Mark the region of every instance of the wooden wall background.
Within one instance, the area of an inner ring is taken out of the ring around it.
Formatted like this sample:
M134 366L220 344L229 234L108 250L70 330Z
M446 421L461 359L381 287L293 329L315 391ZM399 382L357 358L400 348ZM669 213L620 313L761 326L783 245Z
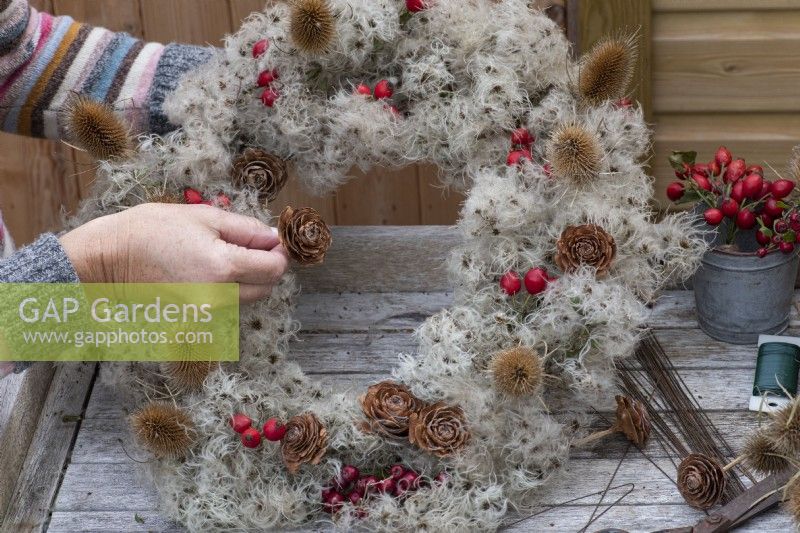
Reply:
M0 134L0 208L17 242L21 244L29 242L42 232L60 228L62 214L71 212L88 193L94 176L91 162L64 144ZM296 183L287 187L278 202L316 207L329 222L341 225L387 224L392 225L449 224L455 221L462 197L436 186L435 169L424 166L414 166L396 171L375 171L366 176L358 176L332 195L320 198L310 196ZM116 30L122 30L144 39L165 42L173 41L217 45L224 35L238 28L242 19L263 7L265 0L30 0L36 7L58 15L69 15L79 20ZM540 0L544 4L564 5L564 0Z
M652 0L652 53L653 117L655 128L655 156L653 167L659 190L659 198L664 199L664 187L675 177L667 162L667 157L672 149L697 149L702 160L711 159L717 147L723 144L752 164L771 165L780 172L784 172L793 146L800 144L800 0Z

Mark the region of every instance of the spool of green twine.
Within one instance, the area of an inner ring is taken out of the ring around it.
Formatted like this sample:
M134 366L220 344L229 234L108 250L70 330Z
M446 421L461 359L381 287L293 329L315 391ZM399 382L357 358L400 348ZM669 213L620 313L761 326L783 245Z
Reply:
M759 346L754 384L752 394L754 399L768 398L765 401L769 407L779 407L770 403L769 397L787 398L787 392L793 396L796 394L798 373L800 369L800 345L782 342L765 342Z

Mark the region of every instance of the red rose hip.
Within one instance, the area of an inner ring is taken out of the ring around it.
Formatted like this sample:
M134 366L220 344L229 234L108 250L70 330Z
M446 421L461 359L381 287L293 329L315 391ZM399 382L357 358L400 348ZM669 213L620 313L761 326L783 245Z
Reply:
M269 441L274 442L281 441L285 435L286 431L286 427L280 424L280 421L276 418L271 418L263 425L263 436Z
M714 226L719 225L722 221L724 217L723 213L720 209L714 208L708 208L704 213L704 218L708 224Z
M791 193L795 186L794 182L790 180L784 179L779 179L772 183L770 188L770 192L774 198L779 199L783 199Z
M534 268L527 272L524 279L524 283L527 291L533 295L538 295L546 290L548 283L548 276L545 270L540 268Z
M715 161L721 166L726 166L730 164L732 160L732 154L726 147L722 146L718 148L718 149L715 155Z
M248 448L256 448L260 445L261 441L261 435L257 429L250 427L242 432L241 437L241 441L244 446Z
M251 427L252 421L249 417L241 413L237 413L232 416L230 420L230 424L233 429L236 433L242 433L246 430Z
M712 186L710 180L704 175L700 173L696 173L692 175L692 179L697 185L701 189L708 191L712 191Z
M272 70L265 70L259 74L258 78L257 83L259 87L266 87L270 85L273 81L277 80L276 71Z
M755 237L759 245L764 246L768 245L771 241L771 237L760 228L756 233Z
M722 212L726 217L730 218L734 218L738 214L739 208L739 204L736 200L732 199L728 199L722 203L720 208Z
M183 192L184 202L188 204L201 204L204 200L203 195L197 190L190 187L186 187Z
M270 44L268 39L261 39L254 44L252 50L252 54L254 58L258 58L265 54L268 49Z
M753 228L756 224L756 220L755 216L751 210L745 209L741 209L737 215L736 220L736 225L741 229L745 229L745 230Z
M263 91L260 98L263 104L267 107L273 107L275 103L280 96L280 95L275 89L268 88Z
M373 96L378 100L392 97L393 93L393 89L391 83L385 79L378 82L375 87L373 91Z
M517 128L512 134L511 139L512 145L527 147L533 144L534 138L531 134L528 129L524 128Z
M685 189L683 183L676 181L669 184L666 190L666 194L668 198L672 201L677 201L683 197Z
M512 296L516 294L521 290L522 286L522 282L518 274L512 271L507 273L501 277L500 284L501 288L507 295Z
M355 92L360 95L367 96L371 96L372 94L372 89L367 85L362 83L362 84L357 85Z
M529 149L522 149L509 152L507 159L507 166L514 166L519 164L526 159L532 162L532 155Z
M730 163L725 172L723 176L723 180L727 183L735 182L742 178L745 174L746 168L746 164L744 160L740 159L736 159Z
M762 190L763 184L763 178L757 174L749 174L743 179L742 192L745 197L753 199L757 198Z
M793 252L794 250L794 243L786 242L784 241L780 243L779 248L781 252L785 254L789 254Z
M426 2L423 0L406 0L406 6L409 12L420 12L426 8Z

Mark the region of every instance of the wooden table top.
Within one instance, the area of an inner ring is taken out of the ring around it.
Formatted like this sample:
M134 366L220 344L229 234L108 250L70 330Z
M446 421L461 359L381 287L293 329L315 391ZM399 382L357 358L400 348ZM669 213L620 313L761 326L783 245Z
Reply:
M6 497L9 506L0 531L172 531L181 529L160 517L155 489L123 447L129 435L126 418L132 407L121 404L111 390L97 379L95 364L60 364L45 391L37 423L12 417L8 405L30 403L47 372L43 363L40 369L0 382L0 435L0 446L6 446L13 436L29 433L30 446L0 447L0 466L11 470L18 456L20 477L4 486L0 475L0 506ZM306 371L324 381L358 389L387 375L399 354L415 352L413 329L452 300L440 265L457 236L451 228L337 228L334 239L338 250L324 268L300 274L305 292L299 296L296 316L304 326L291 351ZM676 465L654 441L641 452L621 438L610 438L592 450L574 452L570 463L540 496L541 513L510 526L509 531L592 531L614 527L633 532L691 525L704 516L685 505L674 484ZM739 450L750 431L758 425L758 416L746 410L755 367L755 346L734 346L712 340L697 328L691 291L666 291L654 306L649 323L679 372L711 419L735 450ZM773 511L749 523L742 531L791 531L794 525L784 511ZM794 314L790 331L800 332L800 319ZM349 268L351 275L331 275L331 269ZM357 258L345 250L358 248L368 251ZM359 264L347 266L355 258Z

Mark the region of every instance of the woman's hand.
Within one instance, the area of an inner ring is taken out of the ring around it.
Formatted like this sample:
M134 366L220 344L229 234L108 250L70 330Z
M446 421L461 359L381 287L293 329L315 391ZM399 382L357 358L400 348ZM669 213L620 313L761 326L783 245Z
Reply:
M86 283L235 282L240 283L240 301L249 302L266 297L287 270L288 258L276 230L253 218L231 213L212 207L200 205L143 204L119 213L96 219L62 236L60 240L81 281Z

